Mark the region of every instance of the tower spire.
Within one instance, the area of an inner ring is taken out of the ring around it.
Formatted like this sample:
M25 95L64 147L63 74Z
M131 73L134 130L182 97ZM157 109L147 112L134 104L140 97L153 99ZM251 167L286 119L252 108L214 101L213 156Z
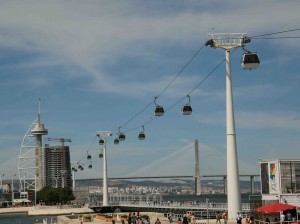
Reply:
M40 113L40 106L41 100L39 97L38 102L38 119L37 124L40 129L41 126Z

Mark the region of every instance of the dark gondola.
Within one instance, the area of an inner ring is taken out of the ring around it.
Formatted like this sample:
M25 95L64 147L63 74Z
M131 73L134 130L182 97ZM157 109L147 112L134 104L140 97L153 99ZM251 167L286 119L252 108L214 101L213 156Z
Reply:
M103 145L104 144L104 140L102 139L100 139L99 142L100 145Z
M117 137L114 141L114 144L117 144L115 145L119 144L119 139Z
M156 96L154 100L155 108L154 112L155 116L163 116L164 114L164 108L163 107L158 105L156 102L157 97Z
M154 110L155 116L163 116L164 114L164 108L158 105L155 106L155 112Z
M138 136L139 141L140 140L144 140L145 139L145 135L144 132L140 132Z
M89 160L91 159L91 155L88 154L87 157L88 161Z
M84 170L83 166L81 164L80 166L79 164L78 169L82 171L83 170Z
M181 110L183 115L190 115L192 112L192 108L190 104L191 100L190 101L190 96L188 94L187 96L189 100L189 102L186 104L182 106Z
M260 64L260 60L257 53L253 53L249 52L250 53L244 53L241 59L241 65L243 69L254 69L258 68L259 64Z
M192 113L192 107L189 105L186 105L182 106L182 114L185 115L191 115Z
M119 139L120 141L124 141L126 137L125 138L125 134L121 133L119 133Z

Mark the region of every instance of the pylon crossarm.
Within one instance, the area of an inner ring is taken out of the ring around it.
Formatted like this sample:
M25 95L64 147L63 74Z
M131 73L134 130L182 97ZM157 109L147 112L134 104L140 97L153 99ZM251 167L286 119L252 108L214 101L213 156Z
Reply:
M222 48L227 50L230 49L234 48L243 47L247 41L245 43L245 37L246 39L246 40L250 39L246 37L246 33L210 33L212 34L208 34L213 38L211 40L214 42L210 43L207 44L214 48Z

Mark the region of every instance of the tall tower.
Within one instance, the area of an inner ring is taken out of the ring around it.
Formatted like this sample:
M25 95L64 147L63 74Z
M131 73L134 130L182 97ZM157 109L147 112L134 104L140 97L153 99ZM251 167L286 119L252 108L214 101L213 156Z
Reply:
M43 163L44 165L43 158L42 138L43 135L47 135L48 133L48 131L41 122L40 115L40 98L39 101L39 108L37 122L35 126L31 129L31 133L34 137L35 136L36 141L35 150L35 155L36 175L36 189L37 191L43 188L45 184L44 183L44 168Z

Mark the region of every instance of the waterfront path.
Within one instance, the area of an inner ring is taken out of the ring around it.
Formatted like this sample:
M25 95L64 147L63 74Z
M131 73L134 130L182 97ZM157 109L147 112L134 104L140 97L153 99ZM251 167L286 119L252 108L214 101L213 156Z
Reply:
M0 208L0 214L17 213L26 213L29 215L37 216L48 215L54 215L73 214L71 213L77 214L90 213L94 213L94 211L90 209L86 206L79 208L74 208L70 206L44 206L36 205L38 206L28 207L16 207L4 208Z
M33 207L12 207L8 208L0 208L0 214L16 213L28 213L28 210L32 208Z

